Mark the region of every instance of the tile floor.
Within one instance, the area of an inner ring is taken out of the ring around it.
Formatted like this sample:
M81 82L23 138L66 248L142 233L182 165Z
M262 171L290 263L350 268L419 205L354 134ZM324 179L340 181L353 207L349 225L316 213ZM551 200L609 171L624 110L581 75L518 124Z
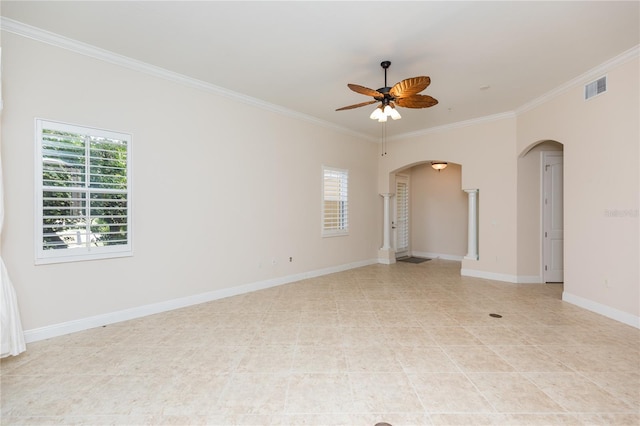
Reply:
M177 424L240 424L371 425L383 421L394 425L473 425L478 424L537 425L640 425L640 331L561 301L562 285L518 285L459 276L459 262L434 260L420 264L374 265L30 344L27 353L1 361L1 424ZM502 314L502 318L489 317L490 313Z

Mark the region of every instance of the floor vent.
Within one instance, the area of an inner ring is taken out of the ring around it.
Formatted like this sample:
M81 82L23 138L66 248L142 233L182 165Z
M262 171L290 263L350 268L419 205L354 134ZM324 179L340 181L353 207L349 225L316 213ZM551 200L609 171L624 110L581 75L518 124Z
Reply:
M604 76L600 78L585 85L585 100L587 100L602 93L606 92L607 88L607 78L608 77Z

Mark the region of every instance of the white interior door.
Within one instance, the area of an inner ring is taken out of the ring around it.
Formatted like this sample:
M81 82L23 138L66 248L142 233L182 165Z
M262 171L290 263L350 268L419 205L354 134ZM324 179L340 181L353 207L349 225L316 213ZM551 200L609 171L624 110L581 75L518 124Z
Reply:
M396 258L405 257L409 255L409 180L408 176L400 175L396 175L396 186L395 209L393 225L395 244Z
M542 180L543 188L543 282L563 282L563 156L562 152L542 152L543 176Z

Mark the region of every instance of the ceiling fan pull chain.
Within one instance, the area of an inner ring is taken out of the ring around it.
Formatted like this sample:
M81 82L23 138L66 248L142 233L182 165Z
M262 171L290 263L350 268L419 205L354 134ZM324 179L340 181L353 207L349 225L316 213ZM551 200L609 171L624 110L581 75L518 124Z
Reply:
M382 133L381 156L383 156L383 157L387 155L386 148L386 122L383 122L382 125Z

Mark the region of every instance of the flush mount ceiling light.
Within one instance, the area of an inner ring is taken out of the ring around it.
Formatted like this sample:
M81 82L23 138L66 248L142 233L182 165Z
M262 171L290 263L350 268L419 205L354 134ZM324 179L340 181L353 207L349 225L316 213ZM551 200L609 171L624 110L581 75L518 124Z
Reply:
M439 171L443 170L444 169L448 166L448 163L446 162L431 162L431 167L436 170Z
M336 109L338 111L352 109L380 102L380 104L373 112L369 118L382 122L386 122L389 116L394 120L402 118L395 108L396 106L419 109L420 108L427 108L435 105L439 102L431 96L417 94L429 86L430 82L430 77L426 76L422 76L406 79L396 84L392 87L387 87L387 70L392 63L389 61L383 61L380 65L384 69L385 75L385 87L375 90L355 84L347 84L351 91L373 97L374 100L348 106Z

